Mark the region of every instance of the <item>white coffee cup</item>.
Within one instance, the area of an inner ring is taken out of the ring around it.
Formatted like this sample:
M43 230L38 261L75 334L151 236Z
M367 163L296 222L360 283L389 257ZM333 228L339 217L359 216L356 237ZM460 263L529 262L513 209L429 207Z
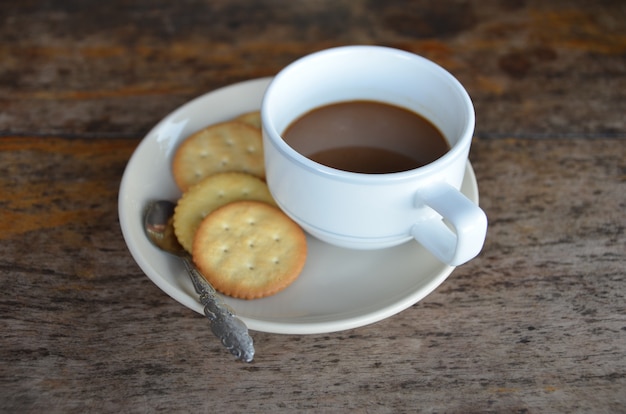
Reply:
M442 262L455 266L469 261L481 251L486 236L487 220L483 211L459 191L466 169L475 120L472 102L462 85L442 67L418 55L390 48L375 46L345 46L317 52L300 59L284 68L269 84L261 108L267 182L271 192L281 209L308 232L323 241L337 246L356 249L379 249L393 246L415 239ZM399 106L422 115L440 129L451 149L440 158L422 167L406 171L383 174L366 174L343 171L314 162L288 145L281 136L291 123L310 110L333 103L356 100L371 100Z

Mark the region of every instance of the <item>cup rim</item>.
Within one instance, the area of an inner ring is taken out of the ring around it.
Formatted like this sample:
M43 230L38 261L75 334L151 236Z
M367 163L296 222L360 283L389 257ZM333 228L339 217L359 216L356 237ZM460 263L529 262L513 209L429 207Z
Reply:
M472 101L468 93L461 83L448 71L438 64L424 57L411 52L384 46L368 45L351 45L331 48L311 53L298 59L284 67L271 81L266 90L262 101L261 112L263 135L268 138L278 151L307 170L338 179L354 182L366 182L370 184L379 184L412 179L439 170L452 162L459 156L464 155L464 148L467 140L472 141L475 125L475 113ZM286 142L269 117L267 107L272 90L288 72L292 71L312 60L332 54L352 53L356 52L376 52L399 55L407 59L418 60L443 77L453 86L457 94L464 102L465 112L464 116L468 122L464 131L455 144L442 156L426 165L403 171L387 173L365 173L353 172L330 167L312 160L297 151Z

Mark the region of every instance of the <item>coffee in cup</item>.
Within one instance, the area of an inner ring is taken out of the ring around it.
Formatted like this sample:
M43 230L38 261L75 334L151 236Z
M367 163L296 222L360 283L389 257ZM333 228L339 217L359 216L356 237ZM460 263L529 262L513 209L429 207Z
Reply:
M396 106L374 101L347 101L316 108L295 120L282 134L284 141L294 149L308 158L323 165L341 170L360 173L392 173L414 169L429 164L446 153L449 149L447 142L440 131L428 120L416 113Z

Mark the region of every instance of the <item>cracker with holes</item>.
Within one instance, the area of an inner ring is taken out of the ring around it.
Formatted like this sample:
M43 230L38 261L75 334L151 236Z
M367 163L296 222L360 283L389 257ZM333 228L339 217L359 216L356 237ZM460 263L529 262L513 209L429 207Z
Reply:
M297 279L305 264L307 249L305 234L302 229L279 209L268 204L256 201L238 201L226 205L214 211L203 220L196 233L193 244L193 260L206 278L219 292L236 298L247 299L260 298L275 294L284 289Z
M211 175L188 189L179 200L176 206L173 219L174 231L179 242L188 252L192 254L192 246L195 233L202 220L213 211L222 206L235 201L246 200L254 200L276 205L265 182L258 178L249 174L237 172L228 172Z
M194 184L211 175L222 172L238 171L248 173L263 178L265 177L264 161L262 147L262 138L260 130L244 123L236 121L228 121L207 127L193 134L184 140L175 152L172 164L172 172L177 186L184 192Z
M261 129L261 118L260 111L255 111L251 112L245 113L235 118L236 121L239 121L245 123L254 127L258 129Z

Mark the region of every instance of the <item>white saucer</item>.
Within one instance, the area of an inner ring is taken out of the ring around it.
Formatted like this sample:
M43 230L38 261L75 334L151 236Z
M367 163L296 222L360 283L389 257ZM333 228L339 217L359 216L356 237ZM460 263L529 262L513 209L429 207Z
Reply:
M440 285L454 269L438 261L415 241L400 246L378 251L354 251L331 246L309 237L309 253L303 273L290 287L271 297L249 301L224 298L251 330L289 334L308 334L338 331L367 325L391 316L418 302ZM170 160L179 142L193 132L210 124L226 120L243 113L259 109L265 89L271 78L262 78L232 85L201 96L184 105L166 117L154 127L142 141L128 163L121 183L118 206L121 228L130 252L143 271L160 289L185 306L202 314L202 307L180 260L158 250L147 240L142 227L142 215L147 202L157 199L177 200L181 195L171 176ZM478 204L478 189L472 166L468 163L461 191L469 198Z

